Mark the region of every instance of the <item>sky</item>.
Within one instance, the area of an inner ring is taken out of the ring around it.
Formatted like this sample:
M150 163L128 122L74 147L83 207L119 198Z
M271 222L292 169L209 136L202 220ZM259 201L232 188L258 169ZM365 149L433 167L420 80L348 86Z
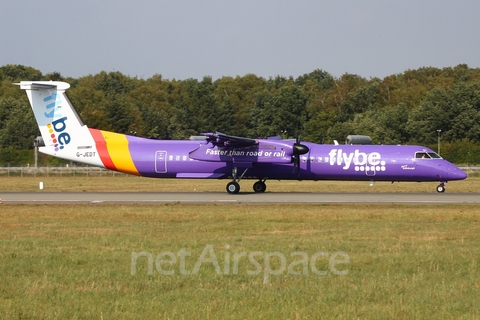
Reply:
M225 76L243 76L250 73L267 79L274 76L297 77L321 68L337 78L346 73L359 75L366 78L387 76L422 67L453 67L459 64L466 64L472 68L480 68L480 1L476 0L297 0L293 1L277 0L200 0L196 1L178 0L100 0L66 1L56 0L26 1L0 0L0 66L15 64L30 66L44 73L59 72L65 77L77 78L91 74L118 71L131 77L148 78L158 73L165 79L180 80L210 76L215 80Z

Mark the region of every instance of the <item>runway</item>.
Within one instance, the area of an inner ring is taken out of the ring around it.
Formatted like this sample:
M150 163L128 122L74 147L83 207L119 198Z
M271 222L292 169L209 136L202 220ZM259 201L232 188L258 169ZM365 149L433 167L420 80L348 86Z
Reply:
M226 193L212 193L178 192L166 193L140 192L0 192L0 201L4 204L152 204L175 203L214 204L280 204L284 203L315 204L337 203L342 204L480 204L480 193L445 193L441 194L435 193L267 193L241 193L234 195Z

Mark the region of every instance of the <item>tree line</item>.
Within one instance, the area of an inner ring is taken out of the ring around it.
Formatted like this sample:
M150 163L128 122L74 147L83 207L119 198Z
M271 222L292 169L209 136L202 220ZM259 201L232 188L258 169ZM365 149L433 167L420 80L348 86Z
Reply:
M0 165L25 163L33 156L33 141L39 132L25 93L11 83L23 80L55 80L68 82L71 86L67 93L87 125L94 128L156 139L183 139L205 132L219 131L231 135L258 138L280 135L284 138L294 138L319 143L330 143L334 140L343 142L349 134L369 135L375 144L419 144L429 146L436 150L440 138L442 156L455 163L474 164L480 163L480 69L461 64L454 67L439 68L425 67L386 77L370 79L347 73L337 78L320 68L298 77L273 76L267 79L251 74L214 80L208 76L198 79L164 79L159 73L147 79L127 76L119 72L103 72L78 78L63 77L59 72L45 74L31 67L20 65L7 65L0 67ZM49 158L41 161L56 161Z

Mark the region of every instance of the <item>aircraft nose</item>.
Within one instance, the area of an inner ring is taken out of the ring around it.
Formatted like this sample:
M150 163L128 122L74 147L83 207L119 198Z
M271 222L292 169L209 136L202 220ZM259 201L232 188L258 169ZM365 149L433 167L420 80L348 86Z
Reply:
M448 179L451 180L462 180L467 178L467 174L462 170L456 166L452 164L451 164L448 169Z

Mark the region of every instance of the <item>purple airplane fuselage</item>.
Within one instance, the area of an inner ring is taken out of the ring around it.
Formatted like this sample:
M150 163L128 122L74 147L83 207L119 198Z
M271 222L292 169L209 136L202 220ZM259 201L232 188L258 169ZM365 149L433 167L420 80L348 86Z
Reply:
M53 156L77 162L141 176L160 178L192 178L233 179L227 185L227 193L238 193L240 189L239 181L243 179L256 179L253 188L255 192L264 192L266 188L265 180L342 180L393 181L440 181L437 192L445 192L444 184L448 181L466 179L466 174L454 165L443 159L432 150L421 146L365 145L324 145L276 138L264 139L256 139L232 136L221 133L204 133L200 140L154 140L89 128L82 121L65 92L70 87L69 83L53 81L22 81L19 85L27 94L45 144L39 151Z
M322 145L305 142L301 143L309 148L309 152L299 156L299 167L295 170L290 150L292 142L285 140L258 139L258 146L250 147L221 147L209 145L203 141L160 141L131 137L129 147L131 155L140 175L150 177L231 179L232 171L236 167L239 176L246 169L243 179L309 180L402 181L435 181L444 182L466 178L466 174L459 168L440 157L432 150L421 146L350 145Z

